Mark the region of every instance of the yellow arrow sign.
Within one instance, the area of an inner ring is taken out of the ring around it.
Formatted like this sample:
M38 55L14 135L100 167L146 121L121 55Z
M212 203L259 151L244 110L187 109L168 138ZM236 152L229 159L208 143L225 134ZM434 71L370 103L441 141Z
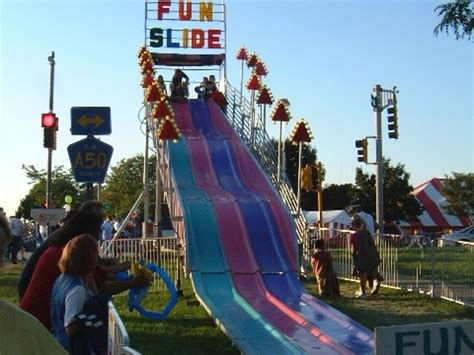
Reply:
M96 114L92 117L90 117L86 115L82 115L78 120L78 122L81 126L86 127L89 125L94 124L96 128L97 127L104 123L105 121L102 117Z

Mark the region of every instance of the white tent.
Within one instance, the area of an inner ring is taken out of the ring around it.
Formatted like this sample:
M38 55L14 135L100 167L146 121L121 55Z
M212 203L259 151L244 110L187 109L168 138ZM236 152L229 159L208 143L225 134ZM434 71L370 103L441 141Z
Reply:
M327 228L332 230L337 229L337 230L344 229L350 229L351 223L351 216L344 210L331 210L327 211L323 211L323 228ZM310 227L317 227L319 224L319 211L305 211L304 214L308 223Z

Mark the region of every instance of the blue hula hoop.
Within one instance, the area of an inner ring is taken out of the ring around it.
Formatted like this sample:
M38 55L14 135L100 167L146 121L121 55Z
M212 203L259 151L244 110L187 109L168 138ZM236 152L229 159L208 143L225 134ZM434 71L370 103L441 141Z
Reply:
M141 304L142 301L147 293L149 287L141 288L137 287L129 289L128 304L131 311L135 309L144 317L156 320L165 320L172 309L173 309L177 302L177 292L172 280L170 278L164 269L150 262L145 265L150 271L158 274L162 279L166 285L170 294L170 299L161 311L153 311L145 309ZM123 273L118 279L124 279Z

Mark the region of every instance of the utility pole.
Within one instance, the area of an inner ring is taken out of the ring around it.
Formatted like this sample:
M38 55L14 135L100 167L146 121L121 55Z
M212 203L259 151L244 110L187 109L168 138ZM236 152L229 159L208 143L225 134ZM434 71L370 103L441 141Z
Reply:
M46 193L47 209L51 208L52 194L51 188L52 186L52 154L53 148L49 146L48 150L47 173ZM55 55L53 50L48 58L50 65L50 71L49 94L49 112L53 112L54 102L54 79L55 59L54 61Z
M396 95L398 92L395 86L392 90L386 90L381 87L381 85L375 85L373 89L373 93L371 97L371 102L375 115L375 121L376 133L375 137L376 143L376 160L375 165L377 166L376 177L376 221L379 227L379 233L384 234L384 193L383 189L384 183L384 164L382 148L382 137L381 114L384 109L390 106L389 114L393 116L391 119L392 121L389 125L389 138L398 139L398 131L397 102Z
M383 234L384 230L383 226L384 216L383 189L384 178L383 169L382 137L381 116L382 107L381 106L381 89L382 89L380 85L375 85L373 91L375 96L376 104L373 109L375 114L376 140L376 217L377 223L379 227L379 233Z

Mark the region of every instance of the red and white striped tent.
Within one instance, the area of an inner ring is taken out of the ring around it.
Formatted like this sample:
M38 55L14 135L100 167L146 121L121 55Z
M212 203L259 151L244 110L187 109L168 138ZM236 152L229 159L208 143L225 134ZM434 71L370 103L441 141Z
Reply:
M446 203L446 198L441 194L441 189L444 179L433 178L415 187L415 188L413 193L420 204L424 207L425 211L418 218L419 222L411 223L402 223L402 228L413 227L420 227L423 229L435 229L439 230L458 229L467 225L467 221L462 220L456 216L448 214L443 208Z

